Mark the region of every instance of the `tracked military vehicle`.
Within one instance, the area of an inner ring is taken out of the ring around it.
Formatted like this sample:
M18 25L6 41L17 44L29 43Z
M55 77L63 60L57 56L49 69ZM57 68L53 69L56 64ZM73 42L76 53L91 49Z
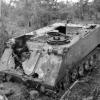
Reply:
M73 24L59 23L55 23L55 24L39 29L30 33L27 33L24 35L10 39L7 43L7 46L1 58L0 65L0 75L4 78L0 79L4 82L8 82L22 84L30 91L35 90L45 95L59 98L70 85L76 80L82 77L84 77L95 68L96 64L97 63L99 59L100 49L99 45L100 43L100 26L97 24Z

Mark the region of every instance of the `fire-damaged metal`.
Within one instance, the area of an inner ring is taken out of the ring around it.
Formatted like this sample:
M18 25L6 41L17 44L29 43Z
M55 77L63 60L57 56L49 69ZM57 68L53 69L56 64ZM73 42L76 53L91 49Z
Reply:
M29 92L35 90L40 93L44 93L46 95L58 96L58 97L62 95L64 92L73 82L81 77L85 76L88 71L92 70L93 66L95 66L96 59L98 50L100 41L100 26L96 24L81 25L79 24L67 24L67 28L65 23L56 23L54 24L46 27L24 35L10 39L7 43L7 47L4 52L1 59L0 64L0 70L1 68L0 74L4 75L6 81L21 83L25 86L29 88Z

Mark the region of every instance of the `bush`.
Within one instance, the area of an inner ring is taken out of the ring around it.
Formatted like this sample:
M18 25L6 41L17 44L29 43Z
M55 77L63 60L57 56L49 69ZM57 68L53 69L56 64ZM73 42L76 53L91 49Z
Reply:
M6 42L8 41L9 37L8 32L6 31L4 26L1 26L0 29L0 57L1 57L6 46Z

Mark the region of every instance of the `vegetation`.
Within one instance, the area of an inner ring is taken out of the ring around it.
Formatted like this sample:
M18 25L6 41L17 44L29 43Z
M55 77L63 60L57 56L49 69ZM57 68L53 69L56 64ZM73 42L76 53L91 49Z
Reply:
M93 2L89 2L89 0L79 0L79 2L74 4L71 3L66 0L66 3L62 2L57 2L57 0L10 0L10 2L8 3L3 2L6 0L2 0L1 5L1 23L3 24L1 28L2 30L0 34L0 44L5 44L2 42L7 40L8 36L11 37L16 34L18 35L23 34L26 32L32 31L39 28L43 27L47 25L58 21L70 19L70 20L75 21L78 19L79 20L99 20L100 6L100 0L94 0ZM3 38L1 38L2 36ZM3 41L1 40L3 39Z
M89 2L89 0L80 0L78 3L72 4L69 2L63 3L65 2L57 2L57 0L9 0L11 1L7 4L4 2L2 2L2 14L4 23L9 34L11 35L15 33L23 30L26 31L31 31L38 28L43 27L49 24L57 21L58 20L65 20L69 18L72 19L82 19L80 20L92 19L93 21L93 17L95 19L98 19L98 15L100 11L100 1L98 0L94 0L93 2Z

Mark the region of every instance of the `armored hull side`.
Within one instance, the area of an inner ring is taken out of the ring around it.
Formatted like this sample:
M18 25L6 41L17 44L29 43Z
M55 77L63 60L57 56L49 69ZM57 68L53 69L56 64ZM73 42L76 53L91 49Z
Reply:
M98 28L94 30L89 32L87 35L80 38L79 41L78 41L73 45L70 47L69 47L67 52L64 56L62 61L62 65L60 66L62 66L59 72L59 79L58 77L57 82L62 79L62 76L63 78L65 74L64 73L67 73L65 72L72 68L72 66L76 64L80 61L86 56L100 44L100 27L98 27ZM63 75L62 73L63 72Z
M66 57L65 59L65 63L66 65L70 65L76 63L82 59L87 55L90 53L88 52L91 52L94 48L95 50L96 46L98 46L100 43L100 28L99 28L97 29L96 29L93 31L89 33L88 34L87 36L80 38L80 39L77 43L70 47Z

